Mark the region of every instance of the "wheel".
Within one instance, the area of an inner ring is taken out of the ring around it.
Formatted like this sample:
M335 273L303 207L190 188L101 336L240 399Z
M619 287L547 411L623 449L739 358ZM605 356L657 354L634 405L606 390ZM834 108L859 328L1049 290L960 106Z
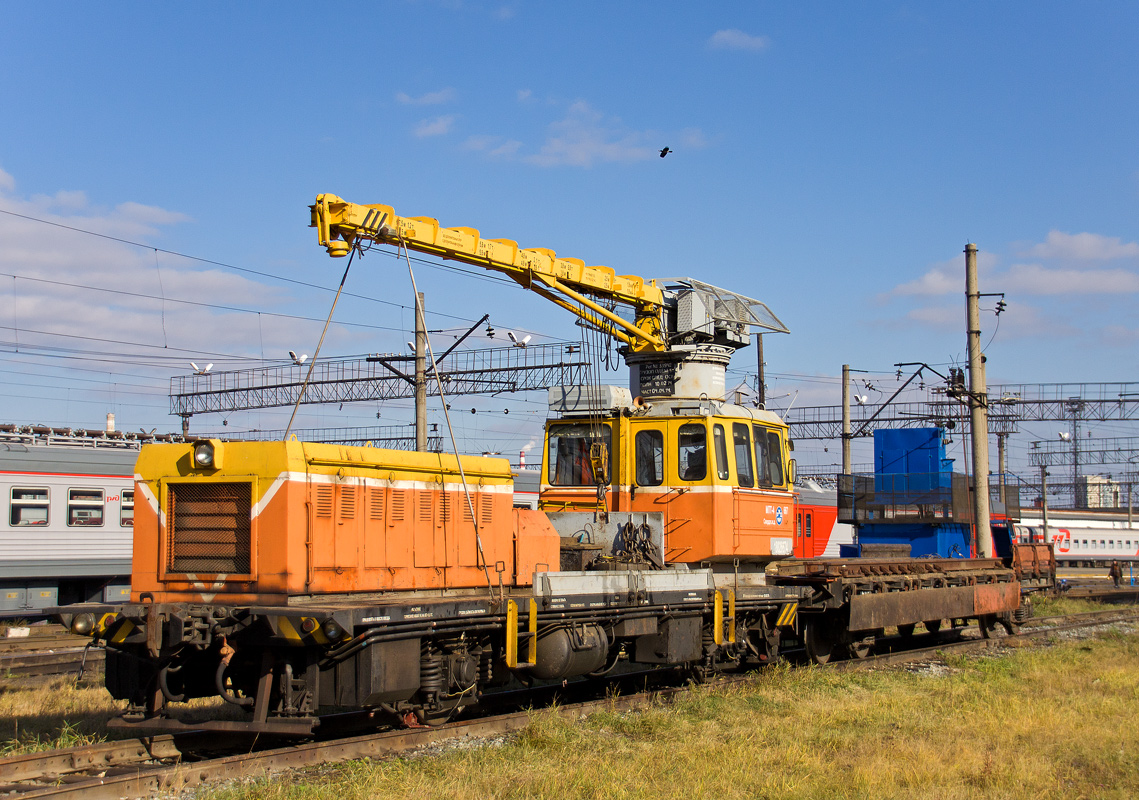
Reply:
M932 634L936 634L940 629L942 624L942 620L930 620L923 623L924 626L927 631Z
M1008 614L991 614L978 617L979 628L983 638L989 639L1015 635L1016 631L1016 627Z
M835 655L836 645L835 626L823 617L808 619L804 624L804 644L807 654L815 664L821 665L830 662Z
M867 638L859 639L852 641L848 644L848 648L851 658L858 660L867 658L870 654L872 649L874 640L872 636Z

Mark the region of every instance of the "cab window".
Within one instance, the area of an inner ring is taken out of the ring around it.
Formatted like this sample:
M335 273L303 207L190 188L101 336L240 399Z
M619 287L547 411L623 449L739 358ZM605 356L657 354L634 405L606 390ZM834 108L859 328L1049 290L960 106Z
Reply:
M636 463L636 483L641 486L657 486L663 483L663 469L664 439L663 432L658 430L642 430L637 433L635 439Z
M680 479L686 481L699 481L704 480L707 474L707 454L706 429L704 425L699 423L689 423L681 426L678 433L678 466Z
M595 486L599 482L593 472L590 455L591 445L596 442L602 443L607 453L611 454L611 428L607 425L598 426L589 424L576 423L552 425L549 430L548 447L549 483L558 486ZM601 477L603 483L609 483L609 473Z
M717 477L721 480L727 480L729 477L729 472L726 437L724 428L721 424L716 424L713 430L713 434L716 456Z
M756 425L754 429L755 443L756 465L759 486L765 486L784 485L783 469L782 449L779 435L777 431Z
M751 452L749 428L745 423L733 423L733 441L738 485L747 488L754 487L754 482L751 461Z

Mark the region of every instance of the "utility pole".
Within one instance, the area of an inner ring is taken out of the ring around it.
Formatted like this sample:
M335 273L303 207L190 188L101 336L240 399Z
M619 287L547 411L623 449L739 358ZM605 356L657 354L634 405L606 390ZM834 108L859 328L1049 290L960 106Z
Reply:
M842 390L841 394L842 410L842 431L841 435L842 467L842 474L847 475L851 474L852 465L851 456L851 420L850 397L850 366L845 364L842 367Z
M1047 471L1045 465L1040 465L1041 477L1042 518L1043 528L1043 543L1049 543L1048 532L1048 512L1047 489Z
M422 292L417 292L415 299L415 419L416 452L427 452L427 416L426 351L427 337L424 313L424 296Z
M763 343L763 333L757 333L757 384L756 388L758 403L760 408L766 408L765 383L765 367Z
M998 456L998 484L999 488L998 497L1003 507L1006 503L1006 495L1005 478L1006 464L1005 441L1008 434L1004 432L997 432ZM1003 510L1007 515L1007 507Z
M968 397L970 410L973 464L973 507L978 553L981 558L991 558L993 554L989 501L988 478L989 474L988 443L987 396L984 359L981 349L981 340L979 300L980 296L977 273L977 246L969 242L965 248L966 264L967 333L969 361L969 390Z

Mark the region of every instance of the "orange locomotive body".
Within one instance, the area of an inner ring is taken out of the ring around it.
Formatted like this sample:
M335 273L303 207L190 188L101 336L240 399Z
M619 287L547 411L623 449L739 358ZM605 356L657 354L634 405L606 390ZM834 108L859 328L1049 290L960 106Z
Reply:
M463 457L463 472L469 485L469 503L455 456L285 441L235 444L211 443L212 464L198 464L189 445L157 445L143 449L138 465L132 600L147 598L160 602L286 603L289 598L434 589L453 590L502 584L509 586L530 585L537 565L557 563L559 539L543 514L512 508L512 477L506 460Z

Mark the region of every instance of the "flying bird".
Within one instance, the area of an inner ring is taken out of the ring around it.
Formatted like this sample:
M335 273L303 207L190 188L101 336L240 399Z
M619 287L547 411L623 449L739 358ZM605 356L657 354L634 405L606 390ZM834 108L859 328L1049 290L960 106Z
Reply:
M513 331L508 331L507 333L508 337L515 347L526 347L531 339L532 335L527 335L520 340L516 337Z
M295 351L290 350L289 355L295 365L300 366L307 360L308 356L307 354L302 354L299 357Z
M670 152L674 152L670 148L666 146L658 152L661 158L665 158Z
M868 401L868 396L864 395L859 395L855 394L854 399L858 405L865 405Z
M194 370L195 374L200 375L204 375L208 373L212 369L213 365L212 363L208 363L204 368L199 367L196 363L190 361L190 365Z

